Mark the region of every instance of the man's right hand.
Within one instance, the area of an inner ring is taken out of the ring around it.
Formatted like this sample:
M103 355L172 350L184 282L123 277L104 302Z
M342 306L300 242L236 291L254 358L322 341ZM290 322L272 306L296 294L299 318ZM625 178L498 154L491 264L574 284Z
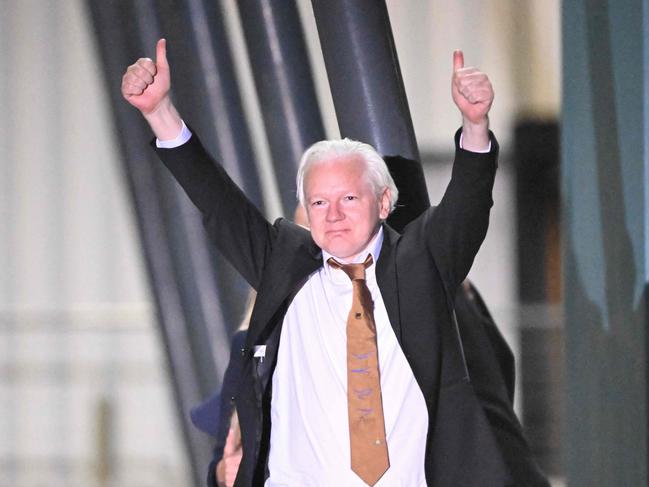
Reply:
M132 105L141 111L145 116L155 111L169 95L170 87L170 71L166 56L166 39L161 39L157 42L156 51L156 58L155 62L149 58L141 58L128 67L122 79L121 91L125 99Z
M241 434L237 416L235 411L232 420L224 448L223 457L218 463L216 467L216 471L217 483L219 487L232 487L236 478L243 454L241 440Z
M166 39L161 39L157 42L156 51L156 58L155 62L149 58L141 58L128 67L122 79L121 91L124 98L133 106L139 110L146 119L159 140L172 140L180 133L182 126L182 119L173 105L170 96L170 70L166 55Z

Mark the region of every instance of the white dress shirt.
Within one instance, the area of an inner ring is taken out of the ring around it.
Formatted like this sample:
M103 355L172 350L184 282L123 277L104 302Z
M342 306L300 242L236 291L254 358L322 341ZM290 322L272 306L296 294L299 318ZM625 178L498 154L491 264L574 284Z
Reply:
M283 322L276 367L272 378L271 429L269 464L270 477L266 481L266 487L362 486L367 485L350 469L350 448L348 424L347 391L346 322L352 299L352 283L344 272L330 267L326 262L330 255L323 251L323 267L311 274L290 305ZM366 270L366 282L374 301L382 396L390 466L376 486L409 487L425 486L424 461L428 417L425 400L391 326L377 282L374 264ZM360 258L361 263L370 252L377 263L383 238L381 228Z

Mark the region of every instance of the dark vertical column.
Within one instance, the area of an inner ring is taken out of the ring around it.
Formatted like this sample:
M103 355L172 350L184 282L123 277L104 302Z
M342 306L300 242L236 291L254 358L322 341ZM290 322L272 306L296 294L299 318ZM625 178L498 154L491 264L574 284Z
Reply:
M223 15L219 2L207 0L190 0L180 3L173 0L157 0L154 7L160 18L160 30L168 40L168 56L172 72L172 87L174 99L180 111L211 153L220 161L233 179L259 209L264 210L263 200L252 141L245 118ZM215 280L211 282L202 281L194 298L201 298L204 306L220 305L224 319L223 326L230 331L239 325L249 288L227 261L214 251L212 246L203 244L190 254L194 258L202 254L206 259L200 264L210 268ZM197 234L204 243L204 231L197 213L187 198L182 195L184 214L193 216L189 221L194 229L188 235ZM200 346L223 352L227 364L227 345L206 340ZM212 388L220 382L212 377ZM178 230L184 233L188 229L178 225ZM224 367L220 367L217 376L221 378ZM203 275L199 270L196 276Z
M119 88L119 72L133 60L146 52L138 34L136 19L127 3L89 2L97 36L100 57L113 109L117 136L124 162L124 169L136 214L141 242L146 260L149 281L156 306L160 329L168 361L179 420L187 449L187 460L192 463L193 485L199 486L201 464L207 460L204 453L209 453L209 443L186 424L184 412L202 397L198 370L193 360L187 357L191 348L191 342L188 332L190 318L184 312L181 293L175 273L173 251L170 247L167 237L169 230L167 223L169 217L162 208L164 201L175 201L176 195L163 194L159 182L164 176L146 143L151 137L150 132L137 113L120 99Z
M565 474L562 460L563 390L563 352L564 335L560 316L561 288L559 170L559 136L558 123L554 121L525 120L518 122L515 131L515 168L518 280L520 307L519 317L521 356L522 417L534 455L545 472L559 476Z
M604 0L583 0L562 3L563 71L562 176L565 268L564 281L567 372L567 433L566 438L568 481L570 485L647 485L648 481L647 305L648 173L646 90L649 68L645 43L649 24L646 0L611 2Z
M398 187L402 181L408 184L408 192L404 191L398 203L399 208L390 216L390 225L400 228L429 205L429 201L416 141L385 1L329 0L312 0L313 8L341 135L372 144L382 156L399 156L387 161L389 166L396 164L408 165L408 169L403 169L396 174Z
M325 135L317 99L298 10L293 0L239 0L237 4L246 42L276 176L284 213L291 216L296 206L295 176L300 158L305 149L316 141L324 139Z
M328 0L313 0L312 3L326 67L340 129L342 135L373 144L382 155L398 155L413 160L419 160L418 151L386 6L384 1Z
M87 2L95 28L99 55L113 109L117 139L123 156L125 173L131 193L169 367L181 426L192 468L194 485L203 485L212 449L206 437L188 424L188 411L216 388L227 363L229 350L228 329L237 325L247 289L240 279L234 282L229 264L214 254L205 239L199 215L156 158L148 144L151 134L141 116L120 97L120 83L123 70L137 58L146 55L153 57L155 42L161 36L167 37L175 100L193 128L202 135L209 149L220 155L228 169L257 204L261 206L261 195L232 69L217 6L195 0L180 4L162 1L127 1ZM231 303L240 301L239 310ZM228 289L227 295L219 289Z
M155 7L160 14L163 33L169 38L173 88L178 107L190 120L209 150L215 154L233 179L257 207L263 210L263 198L249 131L245 119L231 51L220 3L210 0L187 0L183 3L172 0L158 0Z

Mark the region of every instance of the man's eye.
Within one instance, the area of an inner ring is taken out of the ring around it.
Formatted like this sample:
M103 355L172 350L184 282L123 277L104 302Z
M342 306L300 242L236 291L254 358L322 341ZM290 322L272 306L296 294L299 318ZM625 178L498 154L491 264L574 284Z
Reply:
M348 201L352 201L356 199L357 199L357 197L353 195L348 195L344 197L344 200Z
M312 206L322 206L324 203L324 201L320 200L316 200L311 203Z

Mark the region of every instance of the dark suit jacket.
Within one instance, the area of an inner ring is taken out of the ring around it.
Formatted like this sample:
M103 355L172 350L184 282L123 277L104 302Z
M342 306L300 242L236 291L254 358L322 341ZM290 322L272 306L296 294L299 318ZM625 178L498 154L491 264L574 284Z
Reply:
M478 400L487 418L515 485L520 486L550 486L536 463L519 421L514 411L515 366L513 353L504 339L476 288L467 279L455 295L454 308L457 318L456 322L471 383ZM388 222L397 231L402 232L406 225L425 211L430 205L421 163L398 156L385 156L385 161L399 190L399 199L396 210L389 215Z
M238 330L232 338L230 349L230 359L222 380L221 388L205 401L190 410L190 417L193 425L200 430L216 439L213 454L213 460L208 472L208 485L216 486L215 473L215 465L222 458L234 408L234 400L241 371L242 360L240 358L239 352L245 345L246 330Z
M511 473L469 379L455 327L451 318L452 299L458 286L466 276L487 229L498 146L494 138L490 154L474 154L457 148L453 176L442 202L435 210L428 210L405 228L402 236L385 225L385 238L377 264L377 279L394 331L426 400L429 424L424 467L428 484L438 486L496 486L513 485ZM186 144L173 150L158 150L159 155L203 214L207 231L217 246L258 293L242 355L243 369L236 401L242 433L244 453L236 486L262 485L265 477L271 425L270 420L271 381L283 318L292 298L308 276L322 265L322 255L307 231L283 219L270 225L217 164L204 150L196 136ZM252 357L252 348L260 344L266 344L266 359L262 364Z

